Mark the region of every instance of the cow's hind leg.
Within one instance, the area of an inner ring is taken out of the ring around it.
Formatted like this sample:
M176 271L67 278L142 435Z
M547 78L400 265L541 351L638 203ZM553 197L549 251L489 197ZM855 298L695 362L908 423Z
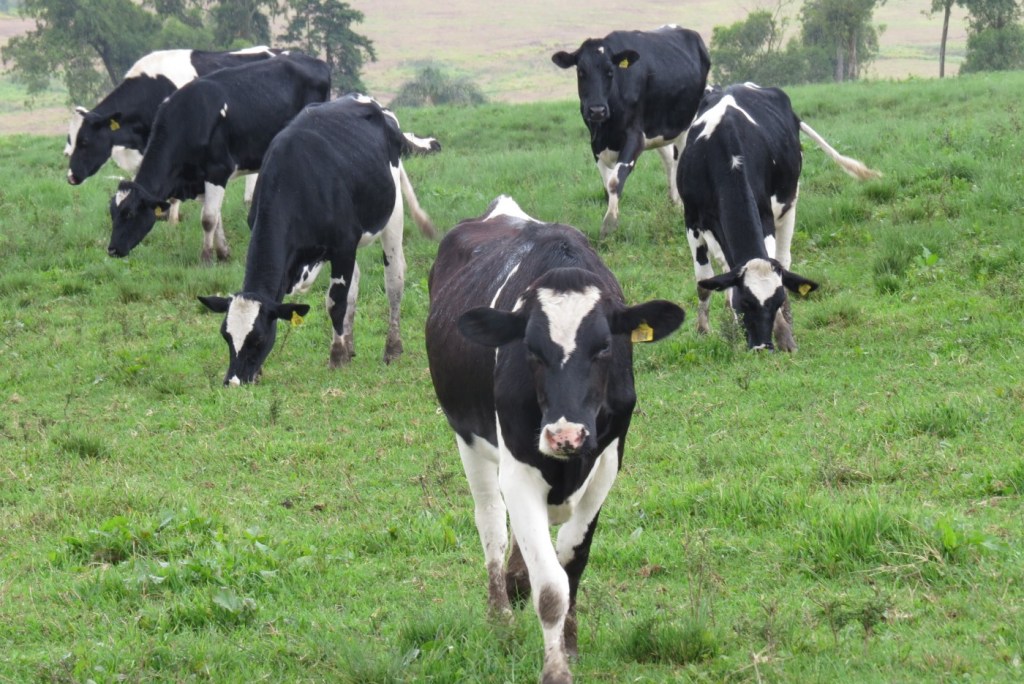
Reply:
M505 579L508 599L512 605L518 607L529 598L531 590L529 573L521 551L513 535L512 548L506 567Z
M476 525L484 553L489 582L488 589L488 603L491 613L496 616L506 615L511 612L503 571L504 558L508 543L507 516L505 504L498 486L498 458L496 450L482 438L473 437L470 444L457 435L457 443L460 455L474 501Z
M354 252L349 257L331 262L331 278L326 300L327 311L332 322L333 338L330 352L329 367L333 369L348 363L354 356L353 324L358 293L359 269Z
M395 203L392 214L381 234L385 274L385 287L389 303L389 321L387 339L383 359L388 364L402 356L403 348L400 332L400 308L404 290L404 280L406 265L403 248L403 203L400 189L400 167L392 168L395 185Z
M230 250L225 237L221 213L225 192L225 187L205 183L204 196L201 222L204 232L204 240L201 258L204 264L212 264L212 255L215 250L219 261L224 261L230 257Z
M691 250L694 266L695 277L697 282L713 277L715 273L710 262L708 246L702 238L694 234L695 230L687 229L686 233ZM709 302L712 291L697 285L698 299L698 311L696 327L699 334L706 334L710 331L709 322Z
M670 200L679 207L682 203L676 181L676 173L678 162L677 149L675 144L669 144L657 148L658 153L668 180L668 188Z

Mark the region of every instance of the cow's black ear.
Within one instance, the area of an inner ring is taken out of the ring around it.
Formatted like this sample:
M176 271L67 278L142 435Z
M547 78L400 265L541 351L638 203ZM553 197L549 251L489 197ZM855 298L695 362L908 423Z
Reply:
M563 69L567 69L576 65L578 58L578 51L571 53L560 51L553 54L551 58L554 64Z
M723 291L728 289L737 285L739 281L739 272L736 268L728 272L720 274L711 278L698 281L698 286L708 290Z
M664 300L654 300L620 310L611 315L610 327L613 334L630 334L633 342L650 342L659 340L669 335L681 326L685 318L685 311L675 303Z
M273 314L275 318L283 320L290 320L295 316L304 317L310 309L310 305L305 304L280 303L273 310Z
M640 59L639 53L634 50L624 50L614 54L612 58L612 62L621 68L629 68Z
M498 347L523 337L526 329L526 319L514 313L493 309L489 307L477 307L466 312L459 317L457 324L459 331L468 339L476 343L490 347Z
M232 298L228 297L210 296L198 296L197 299L213 312L220 313L227 313Z
M785 287L795 293L799 293L802 297L819 288L819 284L801 276L784 269L782 271L782 282Z

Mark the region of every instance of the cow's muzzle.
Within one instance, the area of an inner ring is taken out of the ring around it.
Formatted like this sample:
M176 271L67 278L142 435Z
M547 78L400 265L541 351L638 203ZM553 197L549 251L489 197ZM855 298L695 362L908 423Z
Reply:
M593 123L601 123L608 119L609 115L608 107L603 105L589 106L587 112L587 120Z
M551 455L567 457L580 451L589 435L589 431L581 424L568 422L563 418L557 422L544 427L542 431L543 451Z

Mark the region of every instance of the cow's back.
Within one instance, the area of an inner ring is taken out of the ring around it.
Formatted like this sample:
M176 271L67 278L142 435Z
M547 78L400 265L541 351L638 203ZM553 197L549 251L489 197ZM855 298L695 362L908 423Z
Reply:
M641 56L636 63L618 73L615 81L619 97L631 107L640 106L643 111L643 123L645 131L684 130L692 119L705 88L711 61L706 47L698 32L679 27L668 26L652 31L614 31L604 38L610 53L614 54L627 49L636 50Z

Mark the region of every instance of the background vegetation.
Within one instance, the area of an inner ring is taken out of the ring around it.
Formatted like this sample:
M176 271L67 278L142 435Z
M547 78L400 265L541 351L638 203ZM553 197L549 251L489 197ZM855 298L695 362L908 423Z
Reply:
M697 337L691 319L675 337L636 350L639 403L620 478L608 499L580 594L580 681L1020 681L1024 654L1022 515L1024 419L1024 248L1021 241L1024 74L791 88L796 110L838 148L885 172L883 179L858 185L808 145L793 268L824 286L794 306L797 354L749 355L717 297L710 336ZM450 433L432 395L422 343L427 274L437 247L409 229L404 323L406 355L392 367L381 364L386 311L379 247L364 249L356 360L336 373L326 369L329 333L320 282L304 300L314 307L303 326L282 329L260 385L231 392L221 386L228 351L196 295L233 292L241 283L246 231L240 186L231 187L224 217L235 255L228 265L201 269L198 206L188 204L181 227L159 226L126 261L106 257L113 166L78 188L66 185L61 137L14 136L0 143L0 522L0 682L141 681L535 682L542 644L534 614L521 611L508 626L487 623L484 570L469 495ZM406 129L442 139L442 153L406 162L422 203L442 229L481 213L496 194L510 193L535 217L572 223L595 237L605 204L575 101L398 111ZM598 247L633 301L662 296L695 307L692 268L678 210L669 204L658 160L644 156L625 191L621 230Z

